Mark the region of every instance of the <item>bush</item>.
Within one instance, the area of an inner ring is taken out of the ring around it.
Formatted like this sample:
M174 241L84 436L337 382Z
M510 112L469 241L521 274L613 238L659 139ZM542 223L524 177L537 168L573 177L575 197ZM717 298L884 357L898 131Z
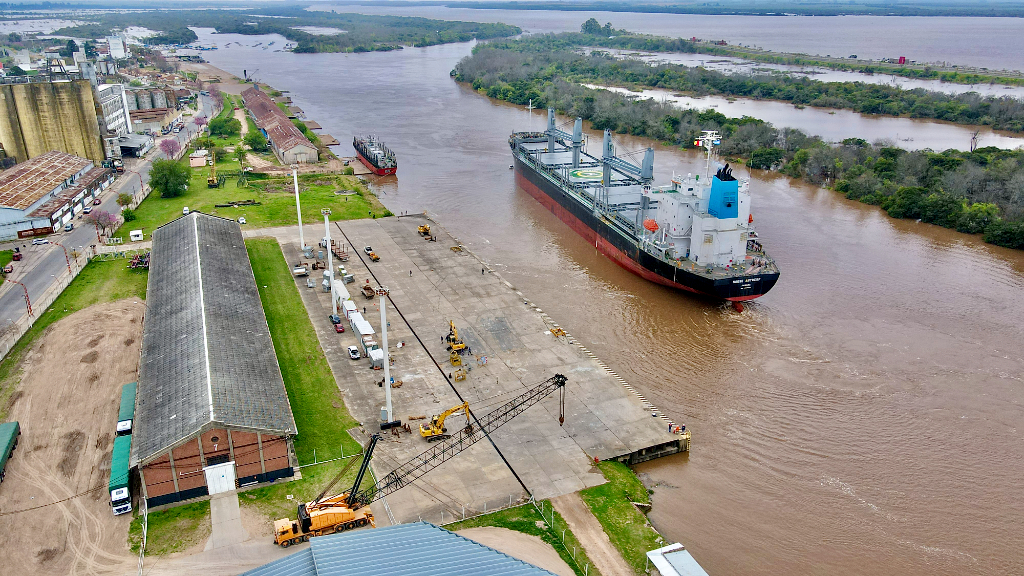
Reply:
M926 190L920 187L901 187L893 195L882 202L881 206L891 217L898 218L921 218L921 203L924 197Z
M243 141L249 148L255 152L267 152L269 149L268 142L261 132L250 130L243 139Z
M350 166L346 167L343 172L344 175L354 175L354 168Z
M997 219L986 227L984 234L984 241L993 244L1010 248L1020 249L1024 249L1024 221L1006 221Z
M150 184L155 191L159 192L162 198L171 198L180 196L185 192L186 186L190 180L192 169L184 163L171 160L155 160L150 171Z
M137 217L134 210L128 208L124 208L121 213L122 218L125 223L133 221L137 219Z
M770 170L777 166L781 165L785 152L778 148L773 147L769 148L760 148L751 152L751 157L747 164L748 167L766 170Z

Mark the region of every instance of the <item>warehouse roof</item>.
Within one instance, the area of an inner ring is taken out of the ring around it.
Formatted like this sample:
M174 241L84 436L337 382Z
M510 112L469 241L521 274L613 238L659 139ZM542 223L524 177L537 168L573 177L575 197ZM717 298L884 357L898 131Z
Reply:
M24 210L80 171L92 164L91 160L58 151L51 151L16 165L0 173L0 206Z
M234 221L193 212L154 230L136 410L132 463L145 463L198 433L218 426L284 435L294 435L296 430L287 395L239 225Z
M265 131L275 146L281 150L289 150L297 146L303 146L316 151L315 147L291 121L285 113L262 91L254 87L245 90L242 94L246 108L251 112L258 127Z
M75 184L65 189L52 198L41 205L29 214L29 217L36 218L50 217L55 212L61 209L69 203L79 194L86 190L93 189L98 186L98 182L110 176L111 172L108 168L94 167L76 180Z
M552 576L551 572L506 555L498 551L426 522L418 522L311 538L309 548L245 573L243 576L360 576L367 574L386 574L390 576L420 576L424 574L442 574L449 576Z

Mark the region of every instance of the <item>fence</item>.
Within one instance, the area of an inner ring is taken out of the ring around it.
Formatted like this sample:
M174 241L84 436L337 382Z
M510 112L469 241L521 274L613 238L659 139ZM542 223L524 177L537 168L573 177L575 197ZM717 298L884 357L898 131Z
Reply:
M40 295L31 302L34 315L25 314L15 321L6 326L3 330L3 335L0 339L0 358L5 358L10 351L18 341L34 324L37 319L57 298L80 272L84 266L82 262L83 257L79 256L75 261L71 272L64 272ZM85 252L87 253L92 249L86 248ZM13 289L22 289L18 286ZM86 263L89 257L85 257Z

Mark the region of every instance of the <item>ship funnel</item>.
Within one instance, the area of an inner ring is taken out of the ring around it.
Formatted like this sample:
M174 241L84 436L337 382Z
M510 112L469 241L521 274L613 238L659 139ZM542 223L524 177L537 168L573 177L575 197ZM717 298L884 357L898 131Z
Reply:
M647 182L652 181L653 179L654 149L649 147L645 152L641 167L641 179Z
M578 117L575 121L574 125L572 141L573 149L573 168L579 168L580 162L580 154L582 146L582 119Z
M614 147L612 143L611 136L611 131L607 129L604 131L602 151L603 157L606 159L614 157Z

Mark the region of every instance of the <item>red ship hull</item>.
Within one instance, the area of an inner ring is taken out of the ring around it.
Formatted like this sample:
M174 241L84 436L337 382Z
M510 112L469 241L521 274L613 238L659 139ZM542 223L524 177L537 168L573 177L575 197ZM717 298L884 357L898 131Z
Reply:
M376 166L362 155L357 149L356 152L358 160L375 174L380 176L393 175L396 173L396 167L384 168L380 168Z

